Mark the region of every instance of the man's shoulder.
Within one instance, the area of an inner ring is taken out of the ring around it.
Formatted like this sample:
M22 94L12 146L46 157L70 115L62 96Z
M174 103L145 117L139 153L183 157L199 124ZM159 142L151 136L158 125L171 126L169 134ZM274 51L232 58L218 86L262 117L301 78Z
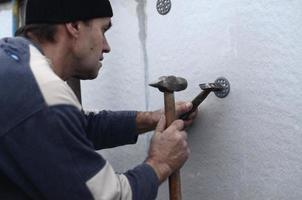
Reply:
M41 85L40 86L44 99L48 106L52 106L67 105L76 107L80 112L82 109L81 105L77 99L77 98L74 93L71 89L67 84L66 82L60 81L50 81L45 84Z
M39 92L48 106L52 106L58 104L63 104L72 105L81 110L81 106L74 93L68 85L54 73L51 67L51 63L41 52L41 51L28 40L20 37L14 38L5 38L0 40L0 75L0 79L2 92L11 93L15 94L21 92L29 92L30 89L38 94ZM5 85L9 86L10 84L15 90L6 90L9 88L2 88ZM27 100L28 101L32 100L34 96L30 96Z
M71 89L66 82L59 78L52 69L50 61L40 53L38 49L31 45L30 47L30 54L31 56L29 64L30 68L41 91L43 97L48 106L61 105L61 104L66 105L70 105L74 106L80 110L81 110L81 106L74 93Z
M43 103L43 97L39 94L37 85L35 84L35 80L28 66L29 58L30 58L29 47L25 40L17 38L5 38L0 40L0 110L0 133L2 133L13 127L17 123L28 116L34 111L39 109Z
M69 86L53 72L47 59L43 56L39 50L28 41L22 38L8 38L0 40L0 111L0 133L8 130L37 111L46 106L65 105L73 106L80 110L81 110L81 106L75 95Z
M27 70L24 66L29 62L30 56L29 47L29 43L27 40L19 38L4 38L0 40L0 58L1 62L0 67L1 65L0 71L1 79L7 77L11 73L23 73Z

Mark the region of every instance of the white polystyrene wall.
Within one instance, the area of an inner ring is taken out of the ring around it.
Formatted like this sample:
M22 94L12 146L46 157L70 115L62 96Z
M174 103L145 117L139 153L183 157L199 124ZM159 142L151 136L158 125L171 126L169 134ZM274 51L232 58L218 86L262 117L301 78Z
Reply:
M0 5L0 38L12 36L12 15L11 8L10 4L6 3Z
M199 93L198 83L213 82L217 77L224 76L231 82L231 94L222 100L211 94L200 107L200 113L193 127L189 129L189 142L192 153L182 170L182 181L183 199L232 200L263 199L298 200L302 198L302 85L302 1L298 0L285 1L271 0L266 1L258 0L253 1L241 0L194 0L188 1L172 0L172 10L167 16L160 16L155 9L156 1L134 0L112 1L114 11L113 28L107 34L113 51L105 58L104 68L97 80L83 83L83 101L85 107L107 109L126 109L151 110L163 106L163 97L156 89L145 87L145 84L163 75L175 75L185 77L189 83L188 89L175 95L177 100L190 100ZM103 152L118 170L123 170L142 161L146 154L148 136L139 141L138 147L122 149L108 152ZM166 183L160 189L158 199L164 200L168 198Z

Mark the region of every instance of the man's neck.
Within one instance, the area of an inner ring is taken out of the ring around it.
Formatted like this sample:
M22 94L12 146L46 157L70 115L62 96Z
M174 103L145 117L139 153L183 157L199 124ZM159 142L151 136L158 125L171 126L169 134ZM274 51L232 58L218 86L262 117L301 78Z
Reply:
M68 51L67 50L66 45L64 41L59 41L54 43L46 42L41 42L33 38L30 38L31 42L40 50L43 55L47 58L50 63L50 65L53 70L61 79L65 81L70 78L71 78L72 75L70 73L69 66L71 66L70 62L68 62L70 57L70 55Z

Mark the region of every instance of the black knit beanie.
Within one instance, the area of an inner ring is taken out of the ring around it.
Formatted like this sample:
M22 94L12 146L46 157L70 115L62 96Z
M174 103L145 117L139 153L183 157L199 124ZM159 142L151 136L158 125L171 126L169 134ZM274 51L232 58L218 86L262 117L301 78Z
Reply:
M43 23L50 24L73 22L79 20L87 20L95 18L108 17L112 17L113 15L112 9L109 0L84 0L86 1L80 0L27 0L26 13L26 20L25 25L32 24L39 24Z

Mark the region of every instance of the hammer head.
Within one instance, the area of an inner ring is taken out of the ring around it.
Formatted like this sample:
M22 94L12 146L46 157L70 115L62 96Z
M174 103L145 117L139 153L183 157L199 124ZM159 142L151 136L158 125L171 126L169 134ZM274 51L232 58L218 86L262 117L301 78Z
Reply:
M187 87L187 83L186 79L180 77L170 76L163 76L159 78L159 80L153 83L149 84L151 86L157 88L162 92L168 92L173 93L173 92L185 90Z
M202 90L209 91L209 92L214 91L219 91L223 89L222 85L218 83L203 83L205 84L201 84L199 85Z
M229 81L225 78L223 77L219 77L214 83L210 83L200 84L200 88L204 91L208 92L212 92L213 91L217 97L221 98L225 98L229 94L230 90L230 85Z

